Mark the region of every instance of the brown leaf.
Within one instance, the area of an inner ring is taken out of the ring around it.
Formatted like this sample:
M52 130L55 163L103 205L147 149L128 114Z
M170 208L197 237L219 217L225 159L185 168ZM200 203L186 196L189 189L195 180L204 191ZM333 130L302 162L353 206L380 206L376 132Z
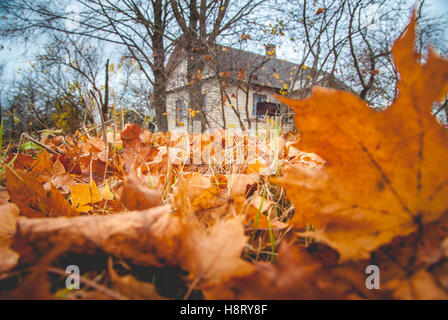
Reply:
M9 193L6 188L0 186L0 205L4 205L4 204L8 203L10 198Z
M417 299L430 300L442 299L444 300L448 299L448 293L437 284L432 274L431 274L425 270L420 270L410 277L402 278L396 278L386 283L382 288L384 290L392 290L396 299L408 300L412 299L413 300Z
M304 248L300 249L291 247L291 245L283 242L279 250L277 263L275 266L264 262L258 262L253 265L252 272L241 276L236 276L220 286L208 289L205 294L207 299L321 299L327 299L344 298L347 287L343 285L339 286L331 279L317 262L306 253Z
M316 15L320 15L322 13L327 9L324 8L318 8L316 12Z
M59 191L51 184L49 190L45 190L40 182L31 174L23 170L19 169L15 171L7 166L6 175L6 185L11 197L11 200L19 207L21 214L30 217L42 217L46 216L50 217L59 216L75 216L80 214L73 209L72 209L69 203Z
M123 142L123 151L121 155L127 170L128 170L134 165L138 165L142 161L150 161L157 153L157 149L144 144L142 140L142 136L145 132L137 124L133 124L127 126L125 130L121 134L121 138Z
M89 211L93 209L92 205L100 201L101 199L101 195L99 190L93 179L87 184L82 184L74 185L70 186L71 190L71 197L72 205L77 211L81 212L85 212Z
M10 247L12 239L16 231L16 224L19 213L19 210L17 206L11 203L8 203L0 205L0 273L7 271L15 267L18 261L19 255L14 251Z
M196 217L202 223L206 225L212 224L216 221L221 219L231 213L231 200L229 195L228 195L218 187L210 182L210 177L196 173L191 175L185 175L180 178L174 192L174 202L178 212L182 217L189 218Z
M112 284L112 288L127 297L131 299L138 300L159 300L163 299L157 292L155 285L151 283L141 281L130 275L121 276L114 270L112 258L109 258L108 265L108 271Z
M230 193L233 197L240 195L245 197L249 196L249 193L255 189L260 178L258 174L232 174L227 177L227 183L228 189Z
M183 245L182 250L181 265L184 269L189 271L189 279L192 280L199 278L203 281L202 286L206 286L215 285L222 281L234 276L247 274L252 271L251 265L247 262L241 259L241 254L249 237L245 236L241 218L237 217L226 221L222 221L218 222L207 232L201 229L200 225L194 222L185 226Z
M220 71L219 76L224 78L227 79L229 78L230 74L231 73L227 71L225 72L221 72Z
M108 254L119 258L126 259L136 264L151 266L177 265L179 250L181 243L181 231L179 219L170 213L169 207L162 206L153 209L110 215L84 216L72 218L39 218L35 219L19 218L16 239L24 242L34 248L34 253L40 255L58 246L67 245L71 252L91 254Z
M124 180L122 193L121 194L121 200L125 207L131 210L142 210L151 208L156 206L161 205L161 201L162 195L159 190L153 190L149 188L149 186L143 184L134 172L132 172L126 176Z
M448 62L439 57L430 49L426 65L419 64L414 50L415 24L414 18L405 34L393 46L394 58L400 74L398 99L385 112L377 112L367 106L364 101L349 93L320 88L315 89L311 97L304 100L294 100L278 97L281 101L294 109L296 126L301 134L301 138L297 145L299 149L315 153L325 159L325 168L301 168L297 166L288 170L283 178L275 180L286 188L289 197L295 206L296 213L293 221L302 225L307 222L322 230L313 236L331 245L340 252L342 260L368 258L371 251L391 241L394 237L407 235L421 228L422 224L438 220L448 208L448 166L448 140L447 133L431 114L432 102L439 98L445 87L448 77Z

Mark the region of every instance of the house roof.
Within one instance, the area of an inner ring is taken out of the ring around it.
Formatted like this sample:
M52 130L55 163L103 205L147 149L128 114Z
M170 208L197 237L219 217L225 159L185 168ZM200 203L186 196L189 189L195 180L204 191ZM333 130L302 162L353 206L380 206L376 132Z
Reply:
M284 84L291 85L299 67L301 72L296 80L296 85L302 81L307 81L311 73L310 69L305 67L300 68L300 65L290 62L285 59L279 59L274 56L266 56L234 48L222 46L218 48L218 64L223 71L229 71L231 80L240 80L238 76L241 70L245 70L242 79L247 81L252 72L250 83L255 85L271 87L277 89L286 89ZM353 90L336 77L326 72L322 71L318 79L314 81L314 85L352 92ZM305 90L310 91L311 87Z
M284 88L285 83L289 84L295 75L299 65L293 63L285 60L281 60L272 56L267 58L263 55L253 53L233 48L225 47L218 47L218 51L217 55L218 65L223 72L230 72L230 79L235 80L239 80L238 74L243 70L242 79L247 80L250 75L252 75L250 81L252 84L280 89Z
M218 68L219 72L226 73L230 81L248 81L250 76L250 83L254 85L269 87L277 89L286 89L284 85L290 86L300 66L284 59L279 59L273 56L267 56L234 48L222 46L218 46L216 51L213 56L207 63L212 65L212 70L216 70L214 63L218 62ZM349 91L353 91L336 77L326 72L321 72L318 80L313 83L315 85ZM296 84L302 81L306 81L310 73L310 68L302 67ZM183 49L181 54L177 56L179 63L186 54ZM173 61L169 61L168 64L173 64Z

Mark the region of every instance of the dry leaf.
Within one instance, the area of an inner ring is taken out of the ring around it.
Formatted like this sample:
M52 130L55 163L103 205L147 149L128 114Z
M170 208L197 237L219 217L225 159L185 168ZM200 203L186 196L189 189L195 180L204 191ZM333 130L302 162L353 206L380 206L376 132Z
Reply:
M258 262L253 265L252 272L241 276L235 276L227 282L223 282L221 286L209 289L206 293L206 299L241 299L245 300L264 299L326 299L343 298L347 287L331 281L331 276L326 274L325 270L305 252L303 248L299 250L286 243L282 243L279 252L276 266L263 262Z
M245 197L253 190L251 189L256 189L257 184L260 178L258 174L232 174L227 176L227 183L228 189L232 197L241 196Z
M81 212L85 212L89 211L93 209L92 205L100 201L101 201L101 195L99 190L93 178L90 183L86 184L82 184L74 185L70 186L71 192L71 197L72 205L77 211Z
M163 299L157 292L155 285L151 283L141 281L130 275L121 276L114 270L112 258L109 258L108 265L108 270L111 282L112 282L112 288L125 296L130 299L141 300L141 299L148 300L159 300Z
M137 124L133 124L127 126L121 134L121 138L123 142L123 151L121 155L123 159L125 167L128 171L132 166L137 165L142 161L151 161L153 157L157 154L157 149L149 147L143 143L142 138L146 131L143 131Z
M191 175L186 175L180 178L174 192L174 200L178 213L182 216L187 218L196 217L202 223L207 224L212 224L216 221L221 219L231 213L231 199L225 192L215 185L210 182L210 177L196 173Z
M102 189L100 191L101 199L104 200L112 200L114 199L114 195L110 189L108 181L106 181L106 183Z
M311 97L301 101L277 97L295 110L295 125L302 135L297 145L299 149L315 153L325 159L326 165L324 169L314 169L295 167L286 171L284 178L275 180L285 188L296 209L294 222L308 222L323 230L314 236L340 251L342 260L367 258L372 250L391 241L394 237L409 234L421 228L423 224L439 219L448 209L448 140L447 133L431 114L432 103L440 97L448 78L448 62L441 58L430 48L426 65L420 65L413 50L415 37L415 20L413 19L406 32L393 46L393 53L400 75L398 99L385 111L377 112L367 106L365 102L350 93L318 88L314 90Z
M19 255L10 248L11 241L16 231L16 224L19 213L19 210L17 206L11 203L8 203L0 205L0 273L7 271L16 266L19 258Z
M404 279L396 278L383 285L381 289L394 291L394 296L396 299L409 300L421 299L426 300L434 300L439 299L448 300L448 293L441 288L436 282L433 276L428 272L424 270L420 270L410 277Z
M208 232L201 229L200 225L194 222L187 224L184 228L184 237L182 250L181 265L184 269L189 271L189 279L193 281L199 277L203 282L202 286L206 287L215 285L222 281L234 276L247 274L252 271L251 265L247 262L241 259L241 254L249 237L245 236L241 218L237 217L226 221L218 221Z
M11 200L19 207L21 214L30 217L41 217L46 216L50 217L57 216L74 216L79 215L70 205L61 193L52 185L51 185L49 190L45 190L42 185L32 174L20 169L14 171L11 168L7 167L6 172L6 185L11 197Z
M161 192L158 190L152 190L147 186L143 184L134 172L133 172L125 177L124 182L123 189L121 195L121 200L124 205L131 210L139 210L148 209L160 205L162 196Z
M179 219L170 213L169 207L163 206L147 210L119 214L91 216L84 216L72 218L39 218L35 219L19 218L18 225L20 232L17 236L17 240L23 241L33 248L35 253L39 255L59 246L67 245L72 253L100 254L105 253L122 259L126 259L136 264L151 266L177 265L179 250L181 243L181 231Z

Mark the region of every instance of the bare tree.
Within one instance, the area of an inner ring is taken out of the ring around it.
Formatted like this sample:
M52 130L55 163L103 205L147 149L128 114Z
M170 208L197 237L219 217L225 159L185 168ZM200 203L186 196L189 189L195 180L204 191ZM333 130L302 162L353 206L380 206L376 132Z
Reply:
M383 106L393 100L397 93L396 86L398 75L394 65L391 50L392 44L400 35L409 20L413 2L402 0L397 1L383 0L374 1L366 0L323 0L318 2L305 0L280 1L278 5L280 15L286 23L281 25L283 32L299 45L299 68L296 73L291 87L295 90L300 90L303 96L309 94L311 87L315 85L328 85L330 80L336 82L331 85L338 87L339 79L348 87L344 89L354 91L363 99L376 106ZM447 24L447 19L442 17L426 17L425 12L426 1L419 1L416 8L418 21L421 26L417 43L419 50L425 47L430 40L435 40L433 34L439 34ZM279 28L276 24L272 29ZM440 46L440 42L435 46Z
M243 24L245 20L264 0L252 1L246 1L235 3L228 0L211 1L203 0L170 0L172 10L176 21L182 31L182 35L178 43L185 51L187 59L187 79L189 86L189 100L193 110L197 111L198 117L200 117L202 132L208 125L207 118L204 114L204 107L202 99L202 76L205 64L205 56L210 55L210 48L214 48L218 38L239 24Z
M168 70L164 67L169 47L164 40L168 39L166 32L171 17L168 0L139 1L135 0L107 1L93 0L74 0L71 5L78 7L75 20L72 15L64 11L64 7L59 3L54 4L53 1L41 0L26 0L21 2L8 2L3 5L6 19L0 28L0 34L7 36L28 34L37 30L46 30L58 33L74 35L92 39L96 39L126 48L131 58L135 60L147 81L153 88L153 106L155 110L158 128L163 131L167 131L166 108L166 82ZM78 25L74 29L68 22L74 22Z

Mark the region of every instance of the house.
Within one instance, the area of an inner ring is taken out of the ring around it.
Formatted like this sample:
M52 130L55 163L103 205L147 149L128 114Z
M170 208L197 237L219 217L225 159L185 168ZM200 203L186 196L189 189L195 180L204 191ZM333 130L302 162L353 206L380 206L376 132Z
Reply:
M219 46L210 51L210 55L204 55L204 66L195 78L202 83L202 95L198 101L202 101L202 111L205 121L201 122L195 114L199 112L191 102L191 98L187 76L187 61L186 54L182 51L176 55L177 59L170 59L169 63L176 63L168 77L167 96L167 106L168 128L172 131L178 128L186 129L190 132L200 132L203 124L209 130L233 128L248 129L257 129L266 124L264 120L267 116L276 120L282 127L292 128L292 114L288 107L279 104L273 95L278 94L286 94L292 89L291 98L302 98L309 93L312 76L314 80L312 84L328 87L335 87L339 89L347 89L342 82L329 74L322 72L317 76L312 74L309 69L276 57L275 45L267 45L265 55L257 54L229 47Z

